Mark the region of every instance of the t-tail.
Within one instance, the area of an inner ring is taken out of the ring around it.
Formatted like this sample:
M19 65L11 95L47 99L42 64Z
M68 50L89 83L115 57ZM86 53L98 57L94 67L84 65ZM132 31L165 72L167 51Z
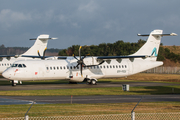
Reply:
M168 34L163 34L163 30L156 30L152 31L150 34L144 35L138 34L138 36L149 36L146 43L135 53L134 52L133 56L140 55L152 56L149 58L151 59L147 59L147 60L156 61L157 59L159 48L161 42L161 38L164 36L174 36L178 35L174 33Z
M21 54L26 56L27 55L38 55L38 50L41 56L42 55L43 55L44 50L47 48L47 44L49 39L58 39L56 38L49 38L49 35L43 34L41 35L39 35L37 39L36 38L34 39L29 39L32 40L36 40L36 42L34 44L31 48L27 49L29 50L27 51L23 54Z

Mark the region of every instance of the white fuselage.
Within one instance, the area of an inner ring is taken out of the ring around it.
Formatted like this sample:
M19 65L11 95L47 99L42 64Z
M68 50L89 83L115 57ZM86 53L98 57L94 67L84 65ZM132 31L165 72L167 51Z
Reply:
M19 57L17 58L11 57L9 60L5 58L3 58L0 62L0 73L2 73L8 68L16 61L25 60L30 59L34 59L32 58Z
M89 67L83 67L82 73L83 75L82 77L80 71L79 67L76 67L77 63L77 61L73 58L70 59L62 60L36 60L18 61L13 64L17 67L11 67L4 72L3 76L11 80L18 80L22 81L29 80L44 80L67 79L73 82L81 82L86 78L91 79L108 78L112 78L123 77L138 73L161 65L164 63L162 62L161 62L145 60L141 58L135 58L133 61L129 59L123 59L120 61L114 60L116 59L111 59L110 62L105 62L102 64L97 66ZM88 62L92 64L92 61L88 60L90 59L85 57L84 62ZM96 59L96 57L93 58ZM20 65L20 67L17 66Z

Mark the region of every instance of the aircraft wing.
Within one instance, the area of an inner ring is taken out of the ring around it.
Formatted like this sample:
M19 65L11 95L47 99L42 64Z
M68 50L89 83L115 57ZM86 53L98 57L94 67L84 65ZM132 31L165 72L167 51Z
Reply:
M68 57L62 56L45 56L44 58L45 58L57 57L57 59L66 59ZM35 56L27 55L23 55L19 57L24 57L37 58L43 58L43 56L39 57L41 56Z
M0 58L5 57L16 57L16 55L0 55Z
M151 56L149 56L145 55L147 56L143 55L141 56L100 56L96 58L99 59L104 59L102 60L109 59L119 59L132 58L146 58Z

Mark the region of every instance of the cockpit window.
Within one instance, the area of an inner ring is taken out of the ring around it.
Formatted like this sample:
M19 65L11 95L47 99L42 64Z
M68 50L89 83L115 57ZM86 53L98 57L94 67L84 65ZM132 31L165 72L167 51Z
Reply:
M10 67L14 67L25 68L27 66L24 64L14 64Z
M18 67L21 68L22 68L22 64L19 64Z
M27 67L25 66L27 65L23 64L22 63L23 67Z
M19 65L17 64L13 64L12 67L17 67Z

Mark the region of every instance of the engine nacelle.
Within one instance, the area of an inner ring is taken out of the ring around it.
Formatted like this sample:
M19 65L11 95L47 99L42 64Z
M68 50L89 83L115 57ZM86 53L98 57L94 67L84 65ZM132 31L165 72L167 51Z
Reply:
M73 82L83 82L84 81L84 77L80 76L70 76L70 81Z
M97 60L97 57L92 57L94 56L90 57L87 57L83 60L86 66L87 65L97 65L102 62L101 60Z

